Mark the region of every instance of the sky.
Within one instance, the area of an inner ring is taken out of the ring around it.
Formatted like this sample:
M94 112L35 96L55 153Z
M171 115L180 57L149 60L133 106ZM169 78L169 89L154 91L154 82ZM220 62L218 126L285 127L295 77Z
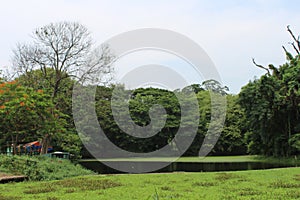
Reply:
M157 0L146 1L136 0L109 0L105 1L89 0L28 0L24 1L8 0L1 0L0 15L1 34L0 41L0 68L5 70L11 68L12 49L19 43L32 41L31 35L34 29L52 22L67 21L76 21L84 25L91 31L93 39L99 45L116 35L129 31L142 28L157 28L170 30L186 36L201 46L214 63L221 77L223 84L229 87L231 93L238 93L242 87L255 77L259 77L265 72L253 65L251 59L255 58L257 63L264 65L272 63L276 66L285 63L285 56L282 48L282 44L292 51L289 45L291 38L285 28L289 24L296 35L300 34L300 14L298 10L298 0L229 0L225 1L209 0L165 0L161 1ZM130 66L134 66L156 62L160 64L172 65L176 68L182 68L182 74L186 75L188 79L194 80L192 73L188 74L187 64L172 56L161 53L147 51L142 55L134 54L116 63L116 72L120 77L130 70Z

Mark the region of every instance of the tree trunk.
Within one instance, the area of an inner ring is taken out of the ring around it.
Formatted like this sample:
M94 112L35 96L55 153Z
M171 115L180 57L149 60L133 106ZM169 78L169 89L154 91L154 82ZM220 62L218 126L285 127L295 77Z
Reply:
M17 154L17 150L18 136L15 136L15 139L14 136L11 137L12 141L12 145L11 143L13 150L13 155L16 155Z
M49 141L50 139L48 134L46 134L44 138L42 140L41 144L42 146L40 154L43 155L43 154L47 154L48 153Z

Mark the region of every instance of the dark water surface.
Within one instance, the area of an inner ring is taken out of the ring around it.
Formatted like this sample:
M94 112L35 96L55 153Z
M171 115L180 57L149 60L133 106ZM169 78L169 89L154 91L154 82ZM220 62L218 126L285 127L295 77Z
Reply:
M151 165L152 167L165 165L166 167L152 172L180 172L178 171L187 172L203 172L226 171L250 170L265 169L277 168L292 167L297 167L282 163L277 163L255 162L196 162L175 162L168 164L168 162L158 161L106 161L104 162L112 164L115 166L119 165L128 166L132 169L134 169L138 172L147 165L147 166ZM83 160L79 163L86 168L102 174L110 174L125 173L114 169L97 160L93 161L90 160L86 161Z

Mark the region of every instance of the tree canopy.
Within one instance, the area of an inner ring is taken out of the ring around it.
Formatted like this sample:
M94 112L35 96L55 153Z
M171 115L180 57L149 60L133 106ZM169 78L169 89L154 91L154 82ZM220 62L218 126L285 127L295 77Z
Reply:
M269 156L287 156L299 154L300 126L299 118L300 108L300 94L299 90L300 82L300 57L299 53L300 47L299 42L288 27L288 30L297 44L292 43L293 48L295 49L297 54L294 56L284 48L287 60L285 64L275 67L271 64L266 67L253 63L260 68L266 69L267 73L259 78L250 82L245 86L242 89L239 95L239 102L244 110L245 111L249 133L247 137L249 143L248 147L250 153L257 154L261 154Z
M50 135L54 135L58 132L64 131L62 119L56 117L62 113L55 109L48 95L43 92L43 90L35 90L31 88L21 86L16 80L11 82L5 82L0 85L0 127L1 136L6 138L12 142L14 151L16 154L16 147L19 142L27 142L28 139L35 140L39 139L44 141Z

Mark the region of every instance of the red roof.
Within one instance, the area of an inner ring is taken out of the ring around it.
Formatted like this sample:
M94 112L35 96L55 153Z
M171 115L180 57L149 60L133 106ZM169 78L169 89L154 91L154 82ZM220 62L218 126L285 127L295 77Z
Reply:
M25 147L30 146L41 146L40 142L38 141L33 141L35 142L31 142L24 145Z

